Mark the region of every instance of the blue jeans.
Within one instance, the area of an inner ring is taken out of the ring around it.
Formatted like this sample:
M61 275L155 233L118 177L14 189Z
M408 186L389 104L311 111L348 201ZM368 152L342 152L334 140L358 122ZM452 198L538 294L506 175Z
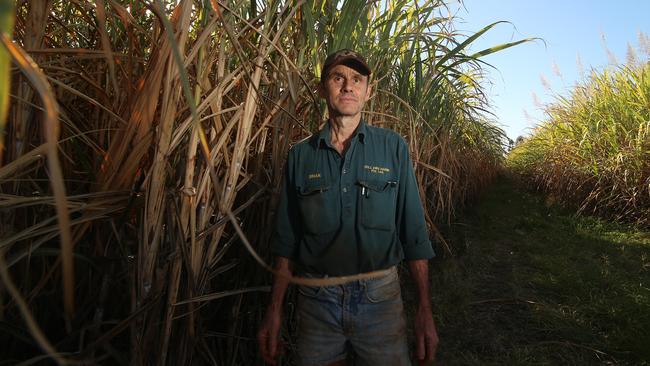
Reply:
M353 356L356 365L381 366L410 366L402 299L397 271L394 266L390 273L382 277L351 282L343 285L318 287L299 286L298 311L297 358L299 366L321 366L347 358L350 352Z

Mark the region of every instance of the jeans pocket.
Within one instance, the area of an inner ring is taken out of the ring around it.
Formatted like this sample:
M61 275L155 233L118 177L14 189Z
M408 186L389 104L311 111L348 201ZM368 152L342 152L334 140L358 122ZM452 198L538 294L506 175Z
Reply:
M367 300L372 303L377 303L386 301L397 300L401 298L401 289L397 272L392 272L389 274L379 278L367 280L365 286L365 292Z
M317 298L321 295L323 294L324 288L321 286L313 286L299 285L298 288L298 293L302 295L309 298Z

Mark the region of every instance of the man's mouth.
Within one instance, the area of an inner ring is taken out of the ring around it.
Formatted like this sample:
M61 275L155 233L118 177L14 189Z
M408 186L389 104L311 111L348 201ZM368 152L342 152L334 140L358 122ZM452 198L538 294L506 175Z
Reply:
M356 99L355 98L351 98L348 97L344 98L340 98L340 101L345 102L356 102Z

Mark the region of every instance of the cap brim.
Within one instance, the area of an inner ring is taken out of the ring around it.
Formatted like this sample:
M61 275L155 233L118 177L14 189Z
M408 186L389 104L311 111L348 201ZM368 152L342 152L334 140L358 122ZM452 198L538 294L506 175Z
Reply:
M370 75L371 71L367 64L355 57L343 57L333 64L330 68L336 65L344 65L352 68L364 75Z

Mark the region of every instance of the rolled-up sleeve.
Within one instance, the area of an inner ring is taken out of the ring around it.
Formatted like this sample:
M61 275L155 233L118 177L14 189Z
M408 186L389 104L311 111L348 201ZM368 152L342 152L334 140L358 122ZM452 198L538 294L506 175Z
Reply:
M404 258L406 260L429 259L435 256L428 234L422 203L420 197L416 179L413 168L413 164L408 151L408 146L404 140L400 138L400 143L398 149L398 158L400 162L400 183L398 188L396 225L397 223L398 236L403 248Z

